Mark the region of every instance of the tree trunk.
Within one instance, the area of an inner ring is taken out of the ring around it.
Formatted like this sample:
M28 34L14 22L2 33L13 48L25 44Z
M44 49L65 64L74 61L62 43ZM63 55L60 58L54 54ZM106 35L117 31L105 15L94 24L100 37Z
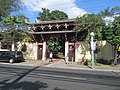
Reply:
M114 65L117 65L117 45L115 45L114 52L115 57L114 58Z

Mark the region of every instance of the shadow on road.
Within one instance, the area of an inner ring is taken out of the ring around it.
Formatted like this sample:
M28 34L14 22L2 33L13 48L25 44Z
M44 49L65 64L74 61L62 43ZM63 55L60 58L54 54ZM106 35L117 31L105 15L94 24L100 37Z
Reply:
M15 86L22 86L21 88L24 88L23 86L26 84L30 84L30 85L27 85L31 87L32 84L35 85L40 88L40 87L42 88L46 86L47 87L47 85L45 83L42 83L42 82L35 82L35 83L30 83L30 82L22 82L22 83L18 83L18 84L16 83L19 81L24 77L29 74L31 72L40 67L39 66L35 67L34 68L27 71L21 75L19 75L19 77L15 79L16 79L9 83L5 83L10 80L5 80L3 82L0 82L1 85L0 85L1 90L11 90L10 88L13 88L13 87L15 85ZM30 90L30 89L22 89L22 90ZM37 86L38 84L39 86ZM37 90L36 88L35 90ZM23 85L23 86L22 85Z
M33 83L31 82L25 82L27 81L23 82L17 83L15 85L11 87L12 86L6 87L6 86L1 89L2 90L37 90L47 88L49 86L45 83L37 81Z
M104 73L99 74L91 72L90 74L90 72L86 72L82 71L78 73L78 71L76 72L69 71L63 70L43 68L39 68L39 66L36 67L27 69L23 68L17 68L19 67L11 68L9 70L9 66L8 68L0 67L1 68L0 70L1 74L6 75L4 74L9 74L8 77L10 74L10 77L5 78L1 78L4 80L1 80L0 85L0 90L38 90L42 89L43 90L47 88L49 88L47 83L42 82L38 81L37 77L38 78L40 78L49 80L53 80L67 82L73 82L81 84L81 83L88 84L98 85L109 86L120 87L119 80L120 82L120 78L119 76L107 75L102 74ZM26 81L22 82L18 82L25 77L25 76L30 77L37 79L37 81L35 82L28 82ZM56 87L53 89L51 90L64 90L66 89L62 89L60 88ZM14 78L15 77L17 78ZM11 79L12 78L14 79Z
M57 87L52 90L68 90L66 89L61 89Z

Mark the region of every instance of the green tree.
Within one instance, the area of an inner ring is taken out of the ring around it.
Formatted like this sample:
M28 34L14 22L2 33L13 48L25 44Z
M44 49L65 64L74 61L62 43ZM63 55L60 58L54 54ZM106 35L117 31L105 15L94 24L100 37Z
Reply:
M39 12L38 16L37 17L38 20L45 21L50 21L51 19L51 14L49 9L43 8L42 7L42 12Z
M4 43L11 43L12 42L14 44L19 41L22 41L23 37L24 39L25 33L24 31L26 26L25 21L25 16L21 15L22 16L9 16L5 18L3 18L2 22L3 26L3 30L4 29L8 29L7 30L7 31L11 31L8 33L6 31L6 30L5 30L4 30L4 34L1 35L1 40L0 41Z
M114 16L116 14L120 14L120 6L115 6L117 7L113 7L111 10L111 12Z
M56 11L52 11L51 14L51 20L64 20L68 19L68 15L64 12L63 11L55 10Z
M22 5L21 0L0 0L0 21L1 21L3 17L8 17L6 16L10 15L11 12L19 10L21 6Z
M53 11L48 10L50 9L42 8L42 12L39 12L38 16L37 17L38 20L45 21L58 20L63 20L68 19L68 16L65 12L57 10Z
M107 16L112 16L112 14L110 8L111 7L108 7L102 11L100 11L99 15L104 18Z
M55 55L57 55L61 48L59 39L58 38L54 38L52 37L48 40L47 41L48 45L50 52L51 52Z
M114 63L116 66L117 62L117 46L120 45L120 18L119 20L115 20L112 24L113 25L108 25L105 27L106 31L105 34L107 42L108 42L115 47L114 52L115 58L114 59Z
M90 14L86 14L81 17L77 17L77 22L78 26L77 24L77 29L83 29L87 30L88 34L87 32L86 40L88 40L89 42L90 38L90 33L93 32L95 33L95 40L102 40L102 29L105 24L103 20L100 15Z

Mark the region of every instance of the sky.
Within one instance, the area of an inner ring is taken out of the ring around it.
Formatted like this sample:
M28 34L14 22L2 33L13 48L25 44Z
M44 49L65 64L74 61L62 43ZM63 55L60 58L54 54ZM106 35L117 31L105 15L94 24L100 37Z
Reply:
M37 17L39 12L41 12L41 8L46 8L50 10L51 11L55 10L59 10L64 12L67 13L67 14L71 20L71 18L76 18L77 16L81 16L87 13L94 13L94 14L98 13L102 10L103 10L108 7L113 8L111 7L120 6L120 0L22 0L24 6L23 9L22 8L19 12L20 14L24 14L28 19L29 17L30 22L35 22L35 18Z

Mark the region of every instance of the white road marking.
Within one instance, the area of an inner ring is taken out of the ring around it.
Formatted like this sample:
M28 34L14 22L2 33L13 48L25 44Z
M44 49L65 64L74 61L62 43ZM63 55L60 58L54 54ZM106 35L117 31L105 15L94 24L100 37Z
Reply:
M80 78L76 77L66 76L57 75L45 74L36 74L39 76L44 76L51 77L62 78L71 79L82 80L86 80L86 78Z

